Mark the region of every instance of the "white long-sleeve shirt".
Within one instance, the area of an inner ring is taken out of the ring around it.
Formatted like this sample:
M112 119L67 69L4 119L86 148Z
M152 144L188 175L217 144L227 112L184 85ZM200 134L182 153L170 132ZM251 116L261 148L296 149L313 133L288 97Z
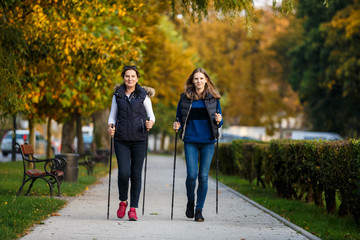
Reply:
M112 99L111 111L110 112L108 122L109 126L111 124L115 124L116 122L118 109L115 95L114 95ZM148 117L150 117L150 121L151 119L155 124L155 117L152 106L151 100L147 95L143 103ZM128 98L130 96L129 94Z

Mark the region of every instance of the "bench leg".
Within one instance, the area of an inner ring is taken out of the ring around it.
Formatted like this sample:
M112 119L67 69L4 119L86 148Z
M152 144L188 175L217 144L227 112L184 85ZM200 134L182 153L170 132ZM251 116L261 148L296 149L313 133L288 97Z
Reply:
M45 178L41 178L43 179L48 183L50 190L51 199L53 196L53 190L54 182L49 179L49 180ZM51 176L51 178L55 178L56 180L56 178Z
M28 196L29 196L29 193L33 185L37 178L29 178L27 181L31 179L32 180L30 185L25 195Z
M17 196L19 196L25 184L30 180L32 179L30 178L29 177L26 181L25 179L24 177L23 182L18 191L16 195Z
M56 196L61 197L60 184L59 180L57 178L56 181L57 181L58 195Z
M51 175L49 180L50 184L51 182L52 190L56 183L57 186L58 194L56 195L60 197L61 196L60 185L60 181L56 175ZM53 193L53 190L52 191Z

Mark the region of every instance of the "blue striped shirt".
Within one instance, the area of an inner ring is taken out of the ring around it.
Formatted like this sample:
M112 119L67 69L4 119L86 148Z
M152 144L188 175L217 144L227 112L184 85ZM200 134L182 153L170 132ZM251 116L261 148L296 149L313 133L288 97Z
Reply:
M213 143L216 141L215 136L213 136L211 124L210 120L210 116L208 114L205 104L203 100L193 100L192 105L186 125L185 134L183 141L191 143ZM181 105L180 100L177 109L177 117L181 120ZM220 114L222 113L220 104L218 99L217 107ZM223 121L219 122L219 127L222 127Z

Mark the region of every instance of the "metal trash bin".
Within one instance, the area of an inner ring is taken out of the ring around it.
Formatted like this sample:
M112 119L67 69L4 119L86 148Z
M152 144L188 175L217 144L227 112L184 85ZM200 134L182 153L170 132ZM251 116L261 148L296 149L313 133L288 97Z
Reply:
M78 175L79 169L78 164L79 154L73 153L63 153L55 156L65 157L67 160L67 164L64 171L64 181L67 182L77 182L78 180Z

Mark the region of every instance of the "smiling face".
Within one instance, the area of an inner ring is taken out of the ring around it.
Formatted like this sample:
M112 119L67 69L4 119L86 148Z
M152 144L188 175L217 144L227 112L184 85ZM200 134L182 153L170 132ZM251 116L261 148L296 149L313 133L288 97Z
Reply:
M138 82L138 78L136 73L137 72L131 69L125 72L123 80L125 85L127 89L131 89L135 88L136 83Z
M205 75L203 73L199 72L195 73L192 81L195 86L196 90L196 91L200 93L204 91L205 85L207 83L207 79Z

